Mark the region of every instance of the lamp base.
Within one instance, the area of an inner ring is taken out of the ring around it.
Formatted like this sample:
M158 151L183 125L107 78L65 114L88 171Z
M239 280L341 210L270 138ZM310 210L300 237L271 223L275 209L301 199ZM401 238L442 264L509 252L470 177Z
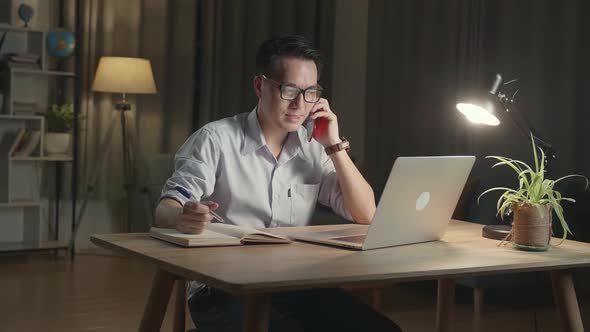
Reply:
M484 227L483 226L482 235L485 239L486 238L498 240L503 240L510 234L512 227L509 225L488 225Z

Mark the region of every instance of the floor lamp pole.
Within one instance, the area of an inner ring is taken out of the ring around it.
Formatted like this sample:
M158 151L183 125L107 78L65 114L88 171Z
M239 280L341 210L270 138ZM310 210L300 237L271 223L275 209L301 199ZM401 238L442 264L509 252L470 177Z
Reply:
M112 145L112 138L117 121L117 114L113 114L108 130L101 142L100 146L103 150L99 153L97 162L95 163L91 173L90 179L87 186L86 195L77 216L68 247L70 251L73 251L77 234L81 223L84 216L88 201L89 193L95 190L99 177L100 172ZM132 157L133 155L131 149L135 147L134 134L128 126L130 125L126 118L127 114L131 109L131 104L126 101L125 94L123 94L123 99L115 104L115 110L120 113L120 121L122 133L123 147L122 145L123 159L124 183L124 187L127 192L135 182L133 178L135 175L135 163ZM126 227L129 231L129 219Z
M130 135L128 124L127 125L126 113L131 110L131 104L127 102L125 93L123 93L123 99L115 105L115 109L120 112L121 116L120 116L122 132L123 148L122 146L123 160L124 183L124 187L127 191L131 188L134 183L134 171L135 167L134 162L132 159L133 151L132 152L133 147L131 143L132 135Z

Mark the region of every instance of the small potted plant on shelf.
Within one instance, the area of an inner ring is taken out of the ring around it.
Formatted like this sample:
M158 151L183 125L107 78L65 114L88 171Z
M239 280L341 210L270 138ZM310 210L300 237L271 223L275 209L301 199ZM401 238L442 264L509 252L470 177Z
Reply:
M45 114L47 126L47 132L45 135L45 152L49 155L68 155L70 149L72 138L72 131L74 123L74 116L72 104L65 104L61 105L53 104Z
M545 171L546 157L544 151L536 146L532 134L531 137L534 160L534 169L522 161L498 156L487 156L499 161L492 168L501 165L507 165L517 173L519 184L518 190L504 187L497 187L486 190L479 196L478 200L487 193L494 191L504 191L497 201L497 212L503 220L505 215L513 214L512 230L505 240L510 240L516 248L526 250L543 251L550 248L550 241L552 234L552 210L557 216L563 230L563 236L560 245L566 238L568 233L572 234L565 219L561 202L565 201L576 202L572 198L562 197L561 193L554 189L555 184L567 178L578 177L586 180L586 190L589 183L587 177L576 174L568 175L555 180L545 179Z

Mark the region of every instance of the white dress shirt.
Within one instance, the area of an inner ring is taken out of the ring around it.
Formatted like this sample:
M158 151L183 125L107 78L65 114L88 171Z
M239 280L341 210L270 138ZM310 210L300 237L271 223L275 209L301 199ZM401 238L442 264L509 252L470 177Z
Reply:
M191 135L175 155L175 170L164 186L161 196L175 199L183 205L188 199L175 190L175 186L181 186L190 192L194 200L203 201L207 200L219 203L219 208L215 211L225 219L226 223L259 228L289 226L302 226L310 224L317 202L330 207L339 215L352 221L352 216L344 206L343 197L332 161L326 154L322 145L314 140L307 142L305 128L301 127L295 132L289 134L278 160L274 156L266 144L255 109L248 113L243 113L207 124Z

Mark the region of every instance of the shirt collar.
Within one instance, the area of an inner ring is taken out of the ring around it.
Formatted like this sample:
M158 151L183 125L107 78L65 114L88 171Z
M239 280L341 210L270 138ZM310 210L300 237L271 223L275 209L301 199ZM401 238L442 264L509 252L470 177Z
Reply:
M244 141L241 152L242 155L246 155L252 152L257 150L266 144L264 136L260 127L257 115L256 107L248 114L244 128Z
M257 114L257 109L256 107L248 114L244 128L245 139L241 151L241 155L246 155L261 148L266 145L266 141L262 132ZM286 153L289 159L296 155L299 150L302 157L306 158L304 146L306 138L305 130L302 126L295 132L290 132L283 148L283 153Z

